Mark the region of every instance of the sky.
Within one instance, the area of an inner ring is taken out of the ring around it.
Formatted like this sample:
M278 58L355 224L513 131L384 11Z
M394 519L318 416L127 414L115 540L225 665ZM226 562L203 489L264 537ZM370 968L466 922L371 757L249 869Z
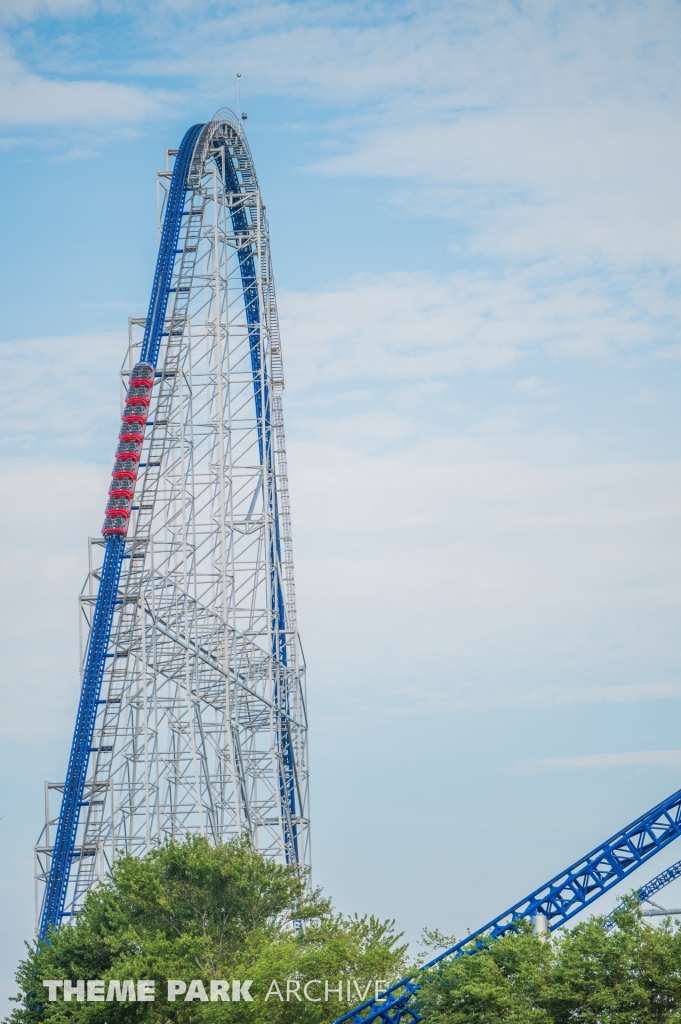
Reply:
M242 75L242 107L270 223L286 375L285 407L300 629L308 666L314 877L341 910L394 918L417 953L423 926L462 938L681 786L680 542L681 178L681 4L676 0L394 0L383 2L152 0L0 0L0 180L3 202L0 260L0 477L4 483L0 540L1 762L0 995L14 994L13 971L33 928L33 846L43 822L43 783L64 777L78 691L77 595L87 570L87 536L99 532L118 408L117 371L126 345L127 317L146 314L157 243L155 173L189 126L236 102L236 72ZM673 845L621 888L629 890L681 856ZM681 905L680 883L663 892L667 905Z

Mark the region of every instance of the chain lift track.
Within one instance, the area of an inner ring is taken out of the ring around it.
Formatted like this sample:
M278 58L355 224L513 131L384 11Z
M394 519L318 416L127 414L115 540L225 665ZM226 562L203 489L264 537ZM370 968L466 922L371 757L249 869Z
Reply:
M239 122L231 111L220 110L209 124L192 126L175 153L174 169L160 174L162 229L148 317L131 323L129 350L121 373L124 403L102 539L90 540L90 570L80 601L86 635L80 700L65 783L46 785L46 824L36 848L36 883L45 883L38 929L41 937L73 913L120 852L141 855L166 837L202 834L215 843L246 832L261 852L304 869L310 864L306 709L304 663L297 630L282 399L283 373L267 222L250 151ZM52 794L61 794L58 815L49 808Z

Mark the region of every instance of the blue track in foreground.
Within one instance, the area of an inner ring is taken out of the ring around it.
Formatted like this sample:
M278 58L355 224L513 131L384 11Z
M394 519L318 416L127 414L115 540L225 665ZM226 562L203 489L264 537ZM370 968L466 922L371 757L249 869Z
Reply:
M631 874L681 835L681 789L568 868L497 917L424 965L422 971L444 960L475 951L485 939L497 938L513 928L516 921L544 914L551 930L561 926ZM338 1019L334 1024L365 1024L379 1020L390 1024L421 1019L413 997L419 986L415 975L397 983L381 995L358 1006ZM663 873L638 892L650 895L664 884L661 880L668 872ZM659 880L660 884L649 892L645 891Z
M84 794L100 696L125 550L125 538L111 535L107 542L91 631L76 722L47 887L40 925L40 936L44 939L50 927L57 927L66 915L65 906L72 863L80 853L76 848L77 831ZM185 200L187 178L196 141L203 125L194 125L186 134L179 149L171 181L142 351L142 361L157 366Z

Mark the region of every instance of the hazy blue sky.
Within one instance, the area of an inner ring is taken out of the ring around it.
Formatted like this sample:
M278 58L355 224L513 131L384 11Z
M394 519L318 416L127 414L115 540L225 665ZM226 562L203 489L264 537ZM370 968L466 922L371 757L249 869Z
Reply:
M314 876L342 909L391 916L415 940L424 924L462 937L681 785L680 711L681 505L679 422L681 211L681 5L677 0L406 2L154 2L150 0L0 0L0 158L3 212L0 254L0 416L3 435L0 618L3 752L0 794L1 882L0 977L4 994L33 921L32 847L41 826L44 779L63 779L78 691L76 596L86 569L86 536L99 530L118 410L117 374L129 316L145 315L156 249L155 171L189 125L236 101L236 72L241 71L248 132L268 210L283 332L294 537L301 630L309 667ZM647 876L681 856L673 847Z

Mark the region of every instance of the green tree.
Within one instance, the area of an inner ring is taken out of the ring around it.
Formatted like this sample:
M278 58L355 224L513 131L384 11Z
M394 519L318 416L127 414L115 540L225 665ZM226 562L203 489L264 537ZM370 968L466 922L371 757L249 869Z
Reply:
M556 1024L602 1024L646 1024L681 1019L681 930L668 919L655 929L646 923L632 901L616 914L617 928L606 929L604 918L592 918L571 930L559 933L553 941L553 965L546 1004Z
M681 926L667 919L655 928L644 922L632 896L616 914L616 928L607 927L605 917L594 917L570 929L563 929L543 939L533 934L528 924L520 922L517 930L484 945L473 953L425 972L418 996L423 1016L434 1024L596 1024L681 1024Z
M71 924L51 932L47 939L30 947L16 974L21 993L9 1021L14 1024L77 1022L81 1024L117 1024L122 1021L167 1022L242 1022L250 1024L318 1024L335 1019L357 1002L356 991L375 979L396 980L406 969L406 949L390 922L338 915L317 889L310 892L294 868L276 864L255 852L247 841L238 840L215 847L199 836L180 843L168 842L141 860L124 856L117 861L108 881L88 894L84 907ZM48 1000L44 979L103 980L105 993L111 980L154 980L157 993L155 1002ZM166 1002L167 981L200 979L208 993L211 980L251 980L253 1001L186 1002L181 994L175 1002ZM322 984L308 986L308 994L321 1002L301 998L305 983L319 979ZM264 999L274 980L283 998ZM325 1001L324 981L329 981L329 1001Z
M551 971L552 948L550 943L540 941L527 924L519 922L518 931L494 941L486 940L479 946L472 942L465 954L450 962L445 962L424 973L420 979L421 985L418 996L422 1014L435 1024L542 1024L550 1019L542 1004L545 997L545 987Z

